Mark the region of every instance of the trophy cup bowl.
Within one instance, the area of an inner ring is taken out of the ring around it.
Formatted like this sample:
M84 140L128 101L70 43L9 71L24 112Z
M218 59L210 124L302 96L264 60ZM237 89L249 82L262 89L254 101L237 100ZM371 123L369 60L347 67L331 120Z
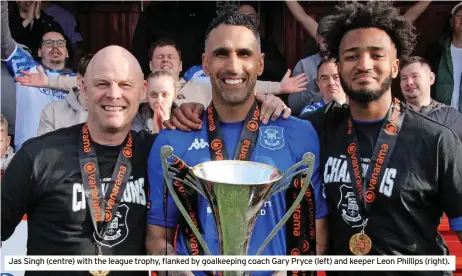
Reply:
M173 154L173 147L166 145L161 148L161 158L164 176L169 192L189 226L194 233L203 249L205 254L210 255L210 251L201 234L189 216L173 187L172 180L176 180L192 188L208 200L215 221L219 244L219 255L248 255L248 247L256 220L263 204L269 197L282 191L289 187L288 183L295 176L302 173L302 181L308 185L302 185L301 190L291 207L261 245L257 252L258 256L286 222L302 199L309 185L314 165L314 154L306 153L302 160L283 173L278 169L266 164L250 161L230 160L208 161L189 168L182 160ZM171 165L180 163L187 168L188 174L180 179L174 173L179 171ZM224 271L224 275L244 275L244 272L238 272Z

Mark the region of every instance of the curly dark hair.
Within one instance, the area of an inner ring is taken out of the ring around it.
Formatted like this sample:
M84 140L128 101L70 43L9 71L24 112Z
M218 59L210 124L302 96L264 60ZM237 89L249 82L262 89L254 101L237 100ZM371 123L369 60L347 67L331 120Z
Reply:
M402 59L408 56L413 52L416 42L417 35L414 27L408 20L401 16L398 9L393 6L393 2L389 1L369 1L363 4L356 2L350 4L346 4L336 7L336 11L327 24L325 38L327 54L330 58L334 58L338 61L339 53L339 46L342 39L346 33L352 30L362 28L376 28L385 31L389 36L397 49L397 58Z
M258 45L258 49L261 50L260 35L257 26L253 22L249 16L240 13L233 9L231 10L227 10L223 13L219 13L217 17L215 17L209 25L206 32L205 39L205 48L208 42L210 32L221 24L239 26L243 26L251 30L255 36L257 40Z

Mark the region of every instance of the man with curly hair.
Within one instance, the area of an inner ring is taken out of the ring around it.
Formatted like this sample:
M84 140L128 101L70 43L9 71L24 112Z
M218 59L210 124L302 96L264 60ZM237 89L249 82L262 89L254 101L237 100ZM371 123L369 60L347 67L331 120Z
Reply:
M448 217L451 227L462 241L462 161L462 143L456 134L448 128L414 111L398 100L393 98L391 88L392 79L398 76L400 60L412 53L417 38L413 27L390 2L372 1L364 4L355 2L338 7L327 27L325 41L328 57L337 59L340 78L343 88L349 99L349 106L331 105L314 113L310 119L320 135L323 182L329 206L330 253L336 255L448 255L447 247L437 229L444 211ZM451 272L396 272L376 271L372 275L451 275ZM330 272L329 275L370 275L371 272Z

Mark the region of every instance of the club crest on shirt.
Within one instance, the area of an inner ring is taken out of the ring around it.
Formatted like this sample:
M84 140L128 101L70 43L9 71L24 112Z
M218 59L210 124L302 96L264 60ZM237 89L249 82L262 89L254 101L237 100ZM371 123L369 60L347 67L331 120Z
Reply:
M353 191L352 187L344 184L340 186L340 199L337 206L343 220L352 227L361 227L363 223L363 219L359 211L359 206Z
M259 142L261 146L268 149L273 150L281 149L284 146L285 142L283 134L284 129L283 127L275 126L261 126L259 129L260 133L259 138Z
M112 247L120 243L125 240L128 235L129 230L127 224L127 215L130 208L125 204L121 204L115 214L112 220L108 226L106 233L101 243L103 246ZM95 238L95 233L94 236Z

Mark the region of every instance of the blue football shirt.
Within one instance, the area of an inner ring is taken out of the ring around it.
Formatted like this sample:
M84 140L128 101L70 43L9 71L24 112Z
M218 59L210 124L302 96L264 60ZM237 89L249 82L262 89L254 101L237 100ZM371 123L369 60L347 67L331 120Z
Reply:
M316 214L317 219L327 216L327 205L322 192L319 169L319 141L318 136L310 122L300 120L291 116L288 120L281 119L270 122L266 125L260 124L259 134L250 160L267 164L276 167L283 172L302 159L304 152L312 152L317 157L312 178L315 192ZM160 150L165 144L174 147L174 154L185 161L190 167L211 160L207 130L204 126L201 131L189 132L183 132L176 130L163 130L157 137L152 147L148 161L148 174L150 185L150 193L151 207L148 213L148 224L171 228L176 228L181 214L170 195L167 202L167 214L164 214L163 198L164 190L164 181L160 158ZM256 222L249 248L248 255L255 255L262 243L286 212L286 204L285 191L272 196L264 203ZM219 251L218 242L214 219L206 199L199 196L197 212L203 231L203 236L212 254L218 255ZM228 156L233 157L243 125L243 121L235 123L220 123ZM285 225L275 236L263 251L262 255L287 255L286 248ZM181 233L176 240L177 250L180 255L189 255L184 244L185 239ZM274 272L266 271L253 272L257 276L270 275ZM204 272L194 272L195 275L204 275ZM205 116L201 119L206 120Z

